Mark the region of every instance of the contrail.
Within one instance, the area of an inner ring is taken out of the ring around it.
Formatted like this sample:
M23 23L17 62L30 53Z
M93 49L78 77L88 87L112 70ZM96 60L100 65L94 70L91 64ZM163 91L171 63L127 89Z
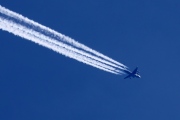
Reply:
M59 53L71 58L75 59L79 61L95 67L103 70L109 72L116 74L120 74L124 73L120 70L125 68L127 67L122 64L117 62L105 56L100 53L93 50L77 42L72 39L61 34L37 23L7 9L1 6L0 7L0 13L1 13L7 16L5 18L0 16L0 27L1 29L9 32L19 36L26 39L30 40L38 44L48 48ZM38 31L40 30L35 30L39 27L41 31L45 31L54 34L54 36L57 36L56 39L50 36L51 35L45 35ZM16 19L20 22L27 24L25 25L16 22L12 20ZM56 40L59 39L57 38L63 39L62 42ZM71 45L66 44L64 43L68 43ZM28 26L30 25L31 27Z
M106 56L82 44L77 42L77 41L74 40L69 37L66 36L51 29L36 22L27 18L28 17L25 17L19 14L9 10L5 8L0 5L0 12L8 16L10 16L15 18L19 20L19 21L23 21L28 24L32 26L37 28L37 27L45 32L49 33L56 37L57 38L74 46L78 48L82 49L86 51L94 54L95 55L107 60L108 61L109 61L116 64L121 68L124 69L122 68L127 68L126 66Z
M9 32L21 37L32 41L36 43L52 50L59 53L71 58L75 59L79 61L90 65L103 70L109 72L116 74L122 73L120 71L116 70L115 69L111 67L101 63L88 58L83 56L83 55L77 53L69 50L65 48L61 47L58 46L54 44L49 42L42 39L40 39L32 35L31 33L33 33L34 31L28 29L23 27L24 26L18 25L15 23L13 23L5 19L2 19L0 16L0 27L1 29ZM29 31L30 33L28 33Z

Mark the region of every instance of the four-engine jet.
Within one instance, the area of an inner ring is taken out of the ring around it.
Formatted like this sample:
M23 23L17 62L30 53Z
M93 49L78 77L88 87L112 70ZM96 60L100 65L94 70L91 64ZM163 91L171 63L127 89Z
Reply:
M125 73L129 75L124 78L124 79L129 78L131 79L131 77L136 78L141 78L140 74L139 73L138 68L137 66L133 72L132 72L128 70L124 70Z

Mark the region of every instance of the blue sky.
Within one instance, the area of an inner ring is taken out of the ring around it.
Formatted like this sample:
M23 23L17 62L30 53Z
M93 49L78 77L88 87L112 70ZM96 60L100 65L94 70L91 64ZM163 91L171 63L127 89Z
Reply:
M0 51L1 58L0 59L0 120L33 120L37 120L42 119L47 120L51 119L58 120L133 120L150 120L154 119L173 120L180 120L180 111L179 80L180 76L179 72L180 64L179 48L180 14L180 8L179 10L180 1L176 0L119 0L65 0L39 0L23 1L19 0L13 1L1 0L0 5L25 16L35 21L73 38L78 41L126 65L132 70L138 65L142 78L140 79L122 79L126 76L120 76L105 72L95 68L70 59L38 45L10 34L1 30Z

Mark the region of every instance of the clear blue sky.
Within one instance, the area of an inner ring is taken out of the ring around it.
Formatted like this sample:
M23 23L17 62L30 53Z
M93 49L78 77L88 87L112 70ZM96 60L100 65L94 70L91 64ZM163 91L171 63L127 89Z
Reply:
M15 36L6 32L0 31L1 38L0 44L0 120L179 120L180 118L180 75L179 71L180 65L180 47L179 49L180 41L180 0L30 0L19 0L13 1L1 0L0 4L9 9L73 38L78 41L126 65L132 70L137 66L139 66L142 78L140 79L122 79L126 76L119 76L105 72L95 68L65 57L50 50L28 41Z

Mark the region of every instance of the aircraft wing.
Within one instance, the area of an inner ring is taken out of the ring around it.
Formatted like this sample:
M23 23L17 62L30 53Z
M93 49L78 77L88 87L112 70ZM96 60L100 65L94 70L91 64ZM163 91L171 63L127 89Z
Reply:
M136 74L138 71L138 67L136 67L136 68L132 73L132 74Z
M132 76L130 75L129 75L124 78L124 79L129 78Z

